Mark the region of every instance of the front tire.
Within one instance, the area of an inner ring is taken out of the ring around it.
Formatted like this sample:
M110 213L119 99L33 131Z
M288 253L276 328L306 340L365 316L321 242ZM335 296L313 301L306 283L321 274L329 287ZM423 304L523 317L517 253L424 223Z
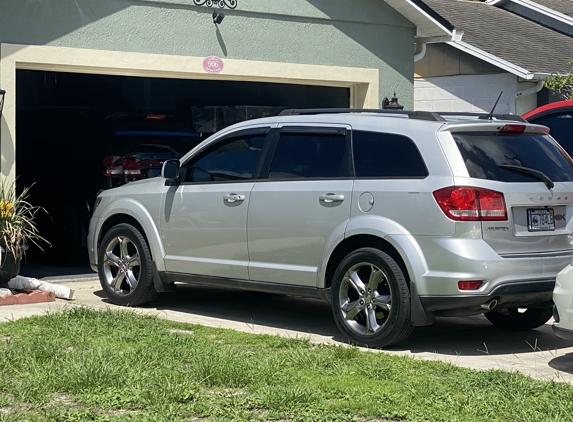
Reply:
M516 331L527 331L542 326L552 317L553 313L552 307L548 307L544 308L528 308L521 312L519 308L505 308L495 309L484 314L487 319L495 326L506 329Z
M410 292L404 275L401 269L394 259L387 254L375 248L362 248L351 253L340 263L334 275L332 286L332 308L335 321L340 330L353 344L369 347L383 347L395 344L409 337L413 329L411 321Z
M104 235L99 251L98 272L101 285L103 289L112 303L125 306L138 306L153 301L158 295L154 287L153 278L152 258L147 242L139 230L132 225L123 223L115 226Z

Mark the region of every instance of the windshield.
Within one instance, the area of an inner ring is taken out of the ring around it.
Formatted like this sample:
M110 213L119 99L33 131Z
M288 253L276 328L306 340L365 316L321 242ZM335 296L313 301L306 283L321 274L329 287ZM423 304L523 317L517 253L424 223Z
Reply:
M488 133L452 133L463 158L470 177L505 182L528 182L539 181L539 177L523 172L512 171L502 166L517 166L529 168L541 172L554 182L573 181L573 162L564 150L549 136L532 134L512 135L499 135Z

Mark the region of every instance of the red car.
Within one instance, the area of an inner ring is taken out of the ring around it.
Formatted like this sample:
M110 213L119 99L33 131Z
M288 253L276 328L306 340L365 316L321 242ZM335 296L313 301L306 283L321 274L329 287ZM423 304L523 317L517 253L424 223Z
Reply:
M568 152L570 156L573 156L573 100L565 100L551 103L544 105L525 113L522 117L532 123L544 125L550 128L550 135L554 137L563 147Z
M105 188L117 187L130 181L159 176L163 162L169 159L178 159L193 148L202 140L200 134L196 132L192 125L173 116L162 114L155 114L119 113L106 117L106 142L108 154L103 160L105 184Z

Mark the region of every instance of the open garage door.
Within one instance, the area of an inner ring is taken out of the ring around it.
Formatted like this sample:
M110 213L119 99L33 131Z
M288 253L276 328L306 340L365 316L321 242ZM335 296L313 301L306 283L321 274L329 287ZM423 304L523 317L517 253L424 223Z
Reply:
M17 70L16 125L16 172L18 189L31 186L29 201L45 208L46 213L37 214L40 233L53 245L40 251L32 247L28 255L29 260L51 265L87 265L86 235L95 196L99 190L140 178L157 176L162 160L180 156L211 134L235 122L278 114L282 109L290 108L349 107L350 89L345 88L261 82L169 79Z

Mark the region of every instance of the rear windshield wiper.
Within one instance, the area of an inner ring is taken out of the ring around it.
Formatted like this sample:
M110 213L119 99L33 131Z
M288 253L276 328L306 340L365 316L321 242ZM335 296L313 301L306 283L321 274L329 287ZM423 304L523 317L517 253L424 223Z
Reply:
M500 165L499 168L517 172L527 174L532 176L544 182L548 189L552 189L554 186L554 182L546 175L542 172L537 170L522 166L512 165Z

